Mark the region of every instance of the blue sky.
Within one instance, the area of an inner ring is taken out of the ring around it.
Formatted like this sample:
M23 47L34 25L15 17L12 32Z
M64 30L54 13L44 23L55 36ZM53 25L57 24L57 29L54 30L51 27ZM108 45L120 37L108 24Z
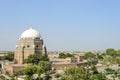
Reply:
M15 47L18 42L18 40L23 31L29 28L31 24L35 30L36 29L40 32L46 46L49 51L64 50L104 50L107 48L111 48L120 49L120 1L118 0L0 0L0 50L15 50Z

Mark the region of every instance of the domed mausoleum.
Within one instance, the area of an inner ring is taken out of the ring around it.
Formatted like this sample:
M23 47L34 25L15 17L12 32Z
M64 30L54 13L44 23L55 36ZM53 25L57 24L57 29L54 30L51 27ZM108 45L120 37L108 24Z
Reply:
M15 61L14 59L16 65L17 64L24 64L24 59L25 61L26 57L27 59L30 54L36 54L40 57L44 54L46 53L46 48L43 43L43 39L41 37L40 33L36 30L32 28L29 29L23 32L19 40L19 42L17 46L16 45L15 56L14 54Z

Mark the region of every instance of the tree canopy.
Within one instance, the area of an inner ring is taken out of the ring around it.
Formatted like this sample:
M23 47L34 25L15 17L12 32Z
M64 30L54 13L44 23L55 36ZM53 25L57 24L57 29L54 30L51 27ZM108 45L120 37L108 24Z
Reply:
M6 53L6 55L2 58L5 60L13 61L14 59L14 52L10 52Z
M68 68L70 69L65 70L64 75L62 75L61 80L107 80L107 77L106 79L105 74L101 73L96 73L98 74L92 73L91 74L92 69L88 69L83 67L71 67L73 68Z
M33 80L33 74L35 74L37 70L36 66L27 66L22 70L22 74L25 75L26 75L25 80Z
M49 61L49 59L47 55L48 54L45 54L40 57L36 54L30 54L26 60L25 58L25 63L32 63L34 66L34 64L38 64L40 60L41 61Z
M87 52L86 54L85 52L84 58L88 60L90 65L94 64L95 66L98 62L97 56L93 53L91 52Z
M48 77L49 79L49 75L47 75L47 72L49 72L51 68L51 63L50 63L47 55L42 55L44 56L40 57L35 54L30 54L32 55L29 55L27 59L24 61L27 63L31 63L34 65L30 66L25 67L22 71L18 71L22 73L21 75L26 75L26 79L29 80L34 80L32 78L33 74L38 74L38 76L36 80L42 80L41 75L41 74L45 73L47 79Z
M51 67L51 63L47 61L40 61L38 65L41 69L42 67L42 70L46 73L48 71L50 71Z
M106 54L112 56L117 56L117 51L114 49L110 48L106 50Z
M48 55L47 54L43 54L41 58L40 57L40 61L49 61Z
M37 54L30 54L27 59L25 59L26 64L27 63L38 64L39 60L39 58Z
M66 53L59 53L59 58L65 58L70 57L74 57L74 54Z

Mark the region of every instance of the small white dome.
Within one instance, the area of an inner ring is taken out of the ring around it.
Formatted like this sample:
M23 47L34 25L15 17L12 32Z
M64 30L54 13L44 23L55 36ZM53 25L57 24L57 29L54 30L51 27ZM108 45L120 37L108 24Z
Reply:
M27 30L22 33L21 38L40 38L40 33L36 30L31 28Z

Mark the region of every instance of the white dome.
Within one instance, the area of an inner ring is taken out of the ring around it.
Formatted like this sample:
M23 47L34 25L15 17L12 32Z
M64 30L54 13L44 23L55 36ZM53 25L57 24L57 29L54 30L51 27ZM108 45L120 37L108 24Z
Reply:
M36 30L31 28L27 30L22 33L21 38L40 38L40 33Z

